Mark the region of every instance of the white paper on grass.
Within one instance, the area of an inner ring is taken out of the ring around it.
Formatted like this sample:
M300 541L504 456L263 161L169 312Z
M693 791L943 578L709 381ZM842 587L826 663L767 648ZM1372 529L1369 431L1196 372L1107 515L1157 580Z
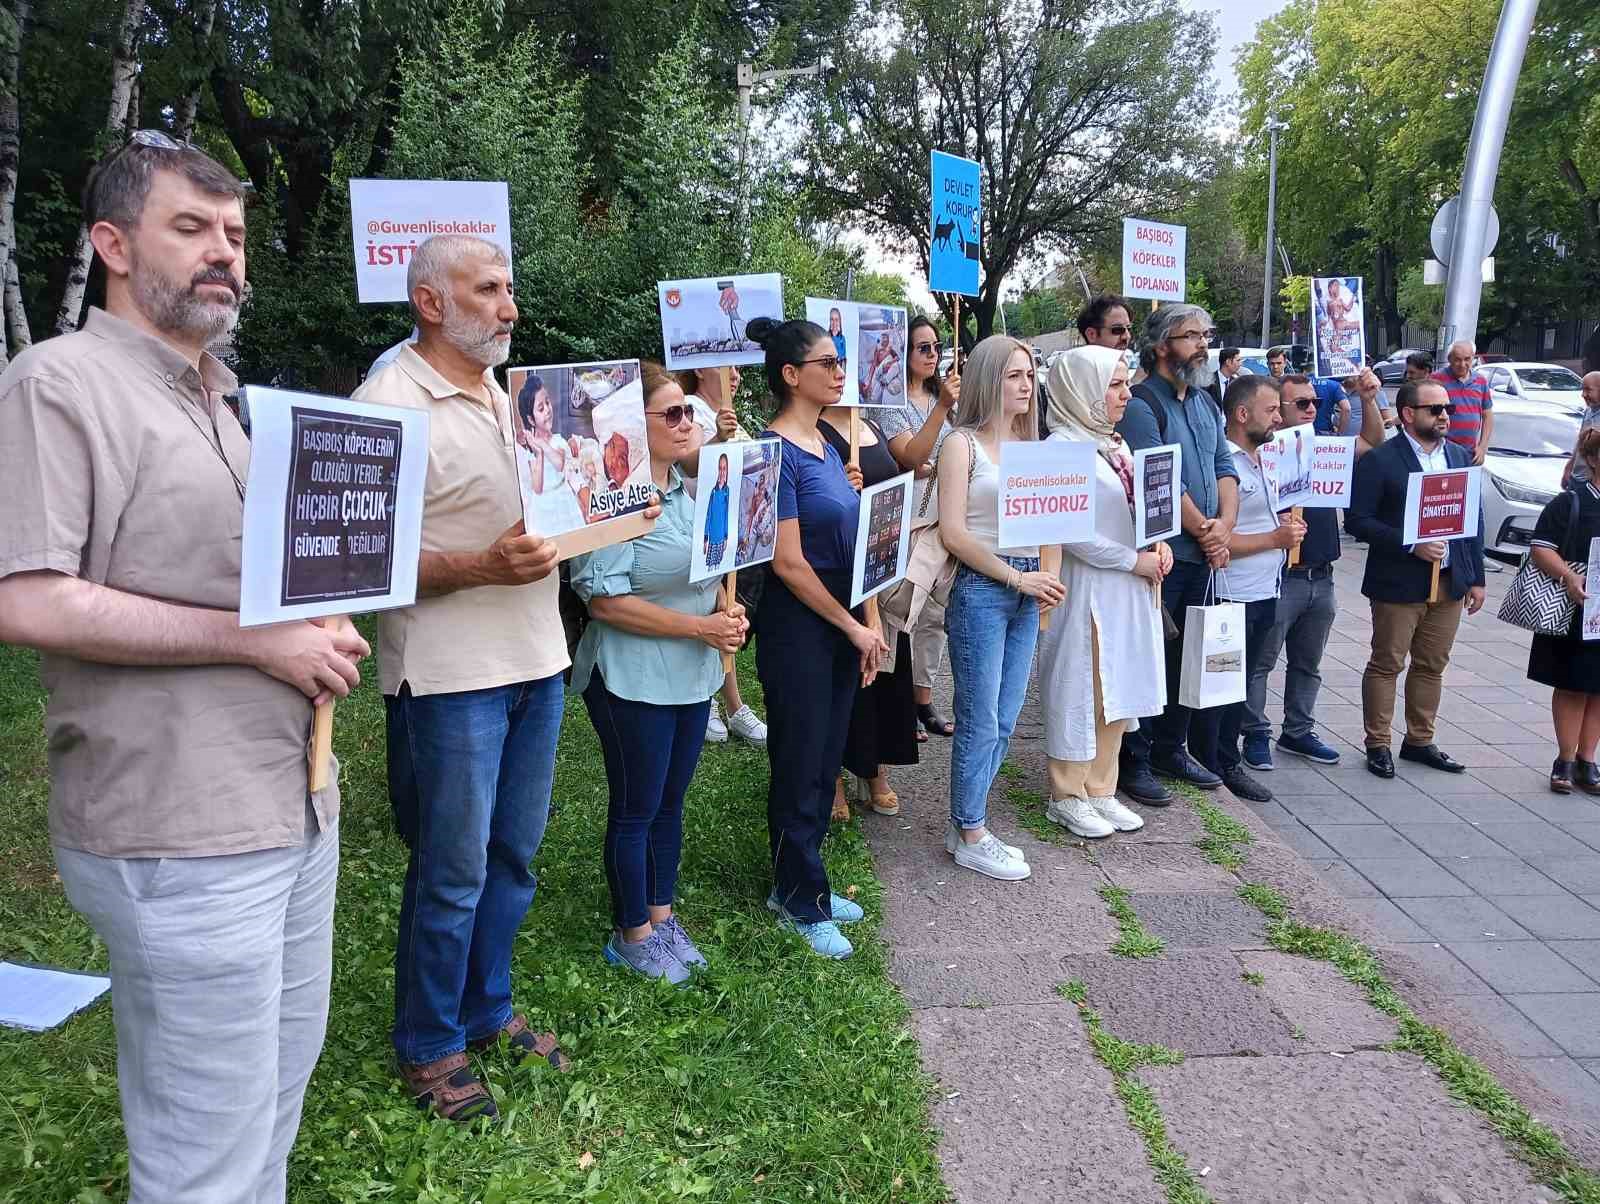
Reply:
M506 182L425 180L353 179L349 183L355 264L359 303L408 301L406 282L410 261L420 244L437 234L468 234L498 245L510 265L512 256L508 190Z
M1585 641L1600 640L1600 538L1592 538L1588 554L1585 589L1588 595L1583 608L1582 637Z
M768 562L775 556L777 496L781 466L781 439L770 439L708 444L700 448L689 580L697 581ZM723 472L727 473L724 522L713 527L710 522L713 495Z
M0 961L0 1025L37 1032L52 1029L91 1004L110 988L109 977Z
M998 546L1003 549L1083 542L1093 538L1095 530L1095 484L1097 448L1089 442L1012 440L1003 443L1000 450L998 504Z
M1174 537L1181 527L1182 469L1182 447L1177 444L1169 444L1134 451L1135 548L1140 548Z
M851 609L897 582L906 574L911 524L911 503L914 475L908 472L863 490L861 494L852 575Z
M902 406L906 401L907 311L900 307L806 297L806 318L827 330L837 345L842 341L846 360L845 389L838 404L842 406Z
M1350 501L1356 450L1356 437L1318 435L1306 424L1281 431L1260 448L1263 473L1277 494L1274 509L1301 508L1347 508Z
M1316 375L1338 379L1360 373L1365 365L1365 330L1362 277L1313 277L1312 283L1313 333Z
M1441 542L1475 537L1479 531L1481 468L1475 466L1431 472L1409 474L1401 542L1409 546L1422 542Z
M673 371L763 363L764 354L760 346L747 336L748 322L759 316L784 321L781 274L734 275L657 282L666 367Z
M253 386L243 390L252 446L244 509L240 606L241 627L406 607L415 603L429 437L429 414L427 410ZM337 432L356 437L349 455L328 441ZM392 438L398 445L394 455L362 453Z

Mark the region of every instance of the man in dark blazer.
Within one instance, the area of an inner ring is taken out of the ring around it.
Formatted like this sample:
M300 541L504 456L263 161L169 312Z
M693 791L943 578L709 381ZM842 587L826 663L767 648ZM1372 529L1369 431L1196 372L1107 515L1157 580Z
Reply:
M1486 593L1481 513L1475 538L1408 545L1401 542L1409 476L1418 472L1472 467L1472 452L1448 441L1450 404L1444 386L1432 381L1406 381L1395 401L1402 433L1357 460L1345 529L1369 546L1362 591L1370 602L1372 614L1372 653L1361 682L1368 770L1385 779L1396 775L1389 747L1397 678L1410 659L1406 680L1406 734L1399 757L1453 773L1465 772L1463 766L1434 745L1434 731L1443 678L1463 611L1473 615L1482 607ZM1443 561L1438 601L1428 603L1434 562Z

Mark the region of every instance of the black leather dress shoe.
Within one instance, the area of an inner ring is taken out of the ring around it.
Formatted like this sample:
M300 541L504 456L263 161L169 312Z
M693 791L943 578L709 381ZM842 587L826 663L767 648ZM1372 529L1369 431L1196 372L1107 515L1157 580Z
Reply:
M1261 783L1239 768L1225 771L1222 775L1223 782L1236 797L1248 801L1263 803L1273 801L1273 793Z
M1139 804L1150 807L1165 807L1171 804L1171 794L1167 787L1158 780L1148 765L1134 764L1124 768L1120 774L1119 787L1122 792Z
M1159 773L1204 790L1216 790L1222 783L1221 778L1199 762L1181 746L1170 758L1152 759L1152 767Z
M1366 762L1368 771L1381 778L1390 779L1395 777L1396 773L1391 752L1387 747L1369 747L1366 751Z
M1466 767L1446 754L1434 744L1417 746L1402 742L1399 753L1401 759L1423 764L1442 771L1459 774L1466 772Z

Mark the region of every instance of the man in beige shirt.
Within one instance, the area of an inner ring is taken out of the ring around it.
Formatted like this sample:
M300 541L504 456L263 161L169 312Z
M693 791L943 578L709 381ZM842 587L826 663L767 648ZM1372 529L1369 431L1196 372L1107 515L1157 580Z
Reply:
M306 751L315 700L349 693L368 647L347 621L239 628L242 507L250 444L221 396L237 382L203 347L233 327L245 278L243 190L230 172L197 150L142 130L95 170L84 214L106 281L106 310L92 310L85 329L24 350L0 378L0 477L8 492L0 517L0 640L41 650L51 777L49 827L64 891L108 947L132 1204L262 1204L285 1199L285 1166L326 1025L337 856L338 787L309 793Z
M402 1076L418 1102L455 1121L496 1115L495 1104L467 1061L466 1049L493 1046L504 1036L513 1056L567 1066L552 1033L536 1034L513 1008L510 971L513 941L535 894L532 867L548 815L568 656L557 604L557 546L523 530L511 409L491 370L507 359L517 313L504 254L494 245L471 236L442 235L423 242L408 269L408 290L420 337L355 392L358 399L429 410L430 448L424 503L418 603L380 617L381 680L387 707L390 793L399 832L411 850L399 922L393 1040Z

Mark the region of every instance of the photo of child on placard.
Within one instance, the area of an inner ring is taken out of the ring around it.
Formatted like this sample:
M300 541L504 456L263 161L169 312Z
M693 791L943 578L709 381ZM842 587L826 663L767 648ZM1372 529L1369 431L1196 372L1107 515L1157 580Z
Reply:
M730 535L729 475L729 452L724 449L716 454L716 475L707 496L705 520L700 527L703 555L707 566L721 566L728 546Z
M672 371L761 363L764 355L759 345L747 337L748 321L759 316L784 321L781 275L771 273L658 282L658 291L667 368Z
M1312 278L1313 325L1315 341L1315 371L1318 376L1341 378L1359 373L1365 363L1365 336L1361 278L1357 277Z
M827 330L845 373L845 389L838 404L852 406L860 404L857 376L852 367L859 359L859 338L858 307L852 303L839 300L806 297L805 302L806 318Z
M548 538L645 509L651 504L655 488L650 478L638 360L513 368L508 373L525 525L529 531Z
M906 393L906 335L908 322L906 309L872 305L862 305L858 309L859 364L855 376L861 405L898 406L904 404Z
M776 535L776 498L781 455L781 441L773 439L746 443L741 477L738 516L738 543L736 566L740 568L769 561L774 558Z
M690 579L696 581L772 560L775 551L777 478L781 452L778 439L707 444L699 451L698 475Z

